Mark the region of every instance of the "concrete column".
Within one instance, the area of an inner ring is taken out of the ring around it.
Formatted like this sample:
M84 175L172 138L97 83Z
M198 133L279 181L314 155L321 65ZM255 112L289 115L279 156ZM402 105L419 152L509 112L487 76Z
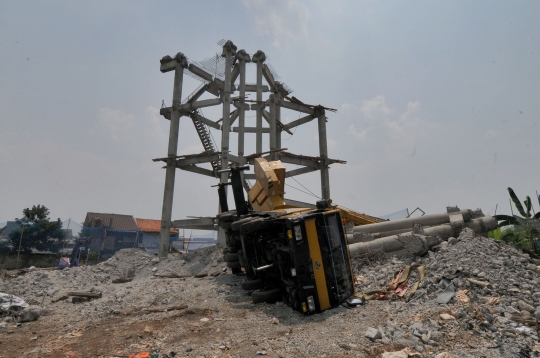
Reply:
M252 61L257 63L256 87L257 87L256 97L257 103L260 107L257 108L256 115L256 129L257 127L256 136L256 153L262 153L262 111L265 109L261 106L262 102L262 79L263 75L262 72L263 68L263 64L266 58L264 52L258 50L253 56Z
M223 47L223 51L222 56L225 56L225 70L224 89L222 98L223 100L223 109L222 116L223 120L222 125L221 154L221 169L227 169L228 165L229 145L230 122L231 90L231 68L232 58L236 53L236 46L231 41L227 41ZM228 177L228 173L221 173L221 182L226 182Z
M237 54L238 59L240 68L239 83L239 96L241 97L245 96L246 68L246 63L251 61L250 57L244 50L240 50ZM244 154L245 138L244 134L245 122L245 108L243 105L239 112L238 135L238 156L243 158Z
M276 131L276 148L278 149L282 148L281 139L282 130L281 126L279 126ZM275 105L275 107L276 119L283 123L281 119L281 107L277 105ZM283 97L281 93L277 92L275 96L276 100L282 100ZM276 152L275 157L276 160L278 156Z
M163 201L161 223L159 249L159 259L167 258L169 247L170 230L172 211L176 168L175 165L175 159L177 152L179 129L180 112L178 109L181 103L183 72L184 68L187 67L187 61L185 57L182 53L178 53L173 61L175 61L175 70L170 127L168 149L168 157L170 157L167 162Z
M317 112L318 121L319 143L319 148L320 156L322 160L320 172L321 172L321 189L322 199L330 199L329 167L326 161L328 158L327 140L326 125L326 120L325 113L324 109L318 109Z
M276 149L276 131L277 133L276 127L277 129L276 120L276 108L277 106L275 102L275 96L276 95L272 94L269 97L269 107L270 112L269 121L270 130L269 149L272 151ZM271 155L272 159L275 159L275 152L272 152Z

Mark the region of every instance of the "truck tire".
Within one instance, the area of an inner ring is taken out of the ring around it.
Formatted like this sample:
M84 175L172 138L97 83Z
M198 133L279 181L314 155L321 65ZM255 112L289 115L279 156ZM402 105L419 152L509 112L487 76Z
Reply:
M261 280L260 279L257 279L253 280L247 280L241 283L241 288L245 290L256 290L260 288L262 284Z
M239 261L239 255L236 253L228 253L224 255L224 258L226 262Z
M261 218L260 220L259 218L248 222L240 226L240 232L243 234L247 234L252 233L258 231L262 231L267 229L271 226L270 222L266 220Z
M282 299L282 293L281 289L277 288L273 289L267 290L257 290L252 293L251 296L254 304L265 302L268 303L274 303Z
M239 261L229 261L225 264L230 268L233 269L233 273L234 271L234 269L240 269L241 267L241 265Z
M231 228L236 231L240 231L240 227L244 224L253 220L257 219L257 217L246 217L248 218L243 218L232 223Z

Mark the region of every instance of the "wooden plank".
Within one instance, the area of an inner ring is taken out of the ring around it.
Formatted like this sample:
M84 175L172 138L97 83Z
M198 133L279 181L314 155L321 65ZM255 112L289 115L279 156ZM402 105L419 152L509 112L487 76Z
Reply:
M102 294L100 293L88 292L68 292L68 296L84 297L93 298L101 298L102 296Z

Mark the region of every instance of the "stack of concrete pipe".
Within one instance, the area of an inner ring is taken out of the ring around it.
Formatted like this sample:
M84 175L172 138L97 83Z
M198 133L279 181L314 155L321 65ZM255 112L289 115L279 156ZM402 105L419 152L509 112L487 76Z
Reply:
M471 229L476 233L485 235L490 231L496 229L499 222L493 217L484 215L481 210L461 210L456 207L448 207L446 213L427 215L419 217L396 220L354 227L352 234L347 234L351 257L363 250L378 250L388 253L398 255L402 254L423 255L432 247L451 237L457 237L465 227Z

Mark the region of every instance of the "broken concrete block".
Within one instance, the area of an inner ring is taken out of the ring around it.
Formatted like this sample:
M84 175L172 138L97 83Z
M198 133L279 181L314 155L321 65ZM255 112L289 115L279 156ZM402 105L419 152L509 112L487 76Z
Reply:
M531 305L527 303L522 300L519 300L518 303L518 308L523 311L527 311L532 313L533 312L535 311L535 308Z
M40 315L42 309L38 306L29 306L23 310L20 316L20 322L29 322L37 320Z
M371 327L369 327L366 331L365 336L370 339L373 340L381 339L382 338L382 334L381 333L378 329Z

